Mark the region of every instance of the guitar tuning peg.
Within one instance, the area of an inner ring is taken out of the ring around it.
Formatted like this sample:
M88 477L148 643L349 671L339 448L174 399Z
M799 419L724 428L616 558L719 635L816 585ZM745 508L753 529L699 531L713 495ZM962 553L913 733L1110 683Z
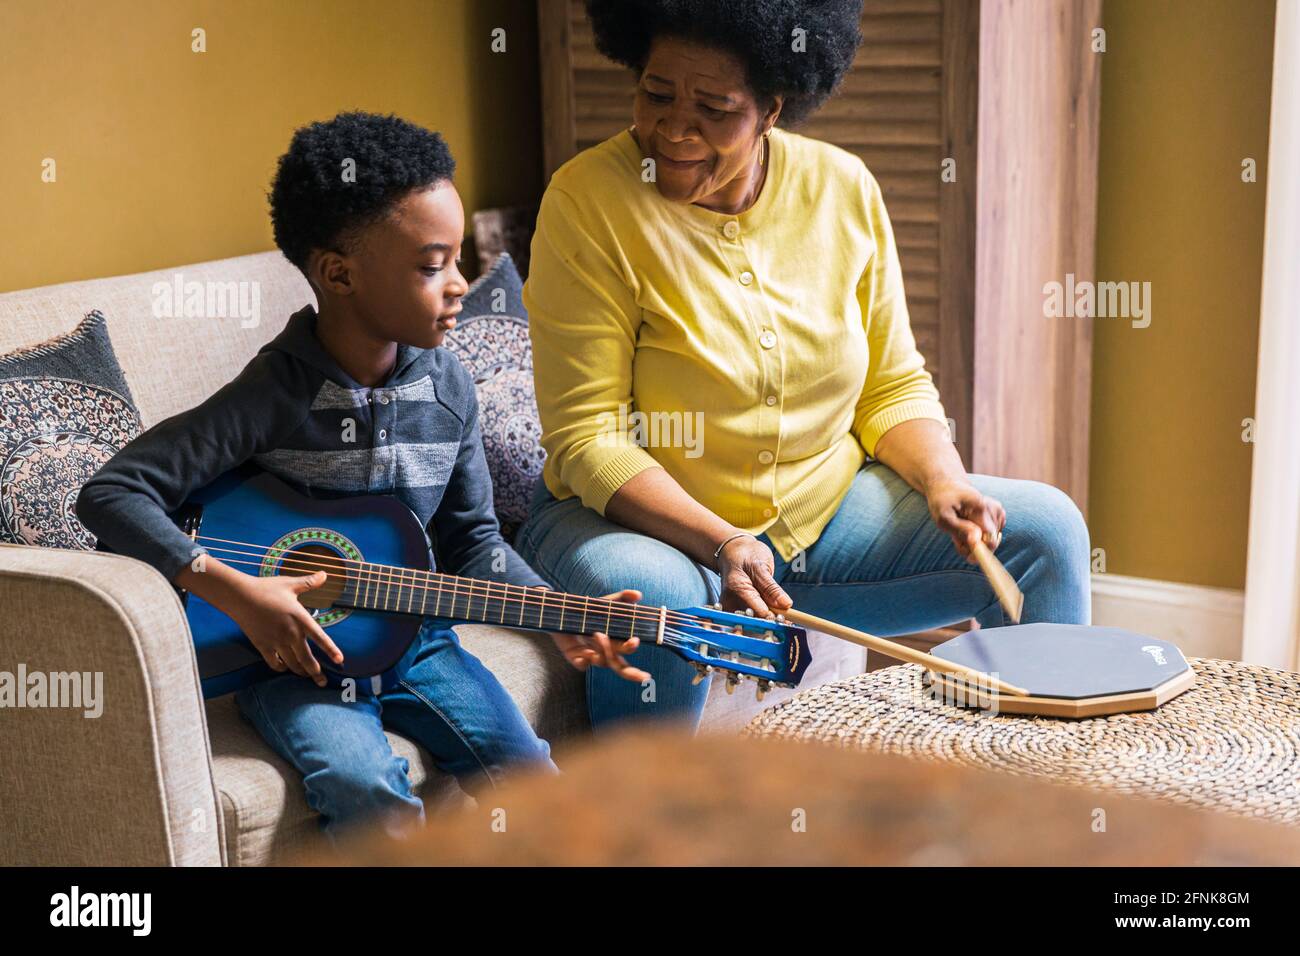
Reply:
M775 620L779 623L785 623L786 619L784 615L778 612L775 616Z
M754 617L754 609L747 607L744 612L745 615L749 617Z
M715 602L711 607L716 610L721 610L722 606L720 602Z
M696 664L697 675L692 680L692 686L697 685L707 678L712 671L712 667L708 665Z
M726 691L729 695L734 693L735 689L739 682L739 676L737 672L732 671L728 673L726 683Z
M761 702L766 694L770 690L771 686L769 681L761 679L756 681L756 700Z

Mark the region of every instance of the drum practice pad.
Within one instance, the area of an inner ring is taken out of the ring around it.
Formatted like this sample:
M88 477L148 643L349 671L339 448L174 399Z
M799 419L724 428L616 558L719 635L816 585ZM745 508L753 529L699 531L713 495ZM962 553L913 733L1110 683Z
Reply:
M1178 648L1170 642L1111 627L1037 623L969 631L932 649L933 656L967 666L1028 690L1030 696L1018 696L972 687L947 674L931 673L934 691L951 701L974 706L991 707L1003 713L1080 718L1154 709L1191 687L1196 675Z

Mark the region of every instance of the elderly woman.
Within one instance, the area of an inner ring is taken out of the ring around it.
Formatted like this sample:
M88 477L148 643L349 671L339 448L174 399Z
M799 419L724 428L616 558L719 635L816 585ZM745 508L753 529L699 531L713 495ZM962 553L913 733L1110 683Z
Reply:
M986 626L1007 623L988 583L970 559L969 548L983 535L1026 593L1022 621L1089 622L1088 533L1077 509L1063 492L1040 483L967 474L950 440L944 409L912 335L895 241L877 181L859 159L841 149L782 129L804 118L832 92L853 60L862 0L587 0L598 49L637 74L631 127L577 156L554 174L542 202L524 297L531 321L537 396L548 459L517 548L557 588L594 595L635 587L651 605L674 608L715 602L764 614L792 606L874 633L903 634L973 617ZM709 689L689 662L649 644L627 656L654 680L641 687L604 668L588 670L588 702L594 727L637 715L674 717L696 727Z

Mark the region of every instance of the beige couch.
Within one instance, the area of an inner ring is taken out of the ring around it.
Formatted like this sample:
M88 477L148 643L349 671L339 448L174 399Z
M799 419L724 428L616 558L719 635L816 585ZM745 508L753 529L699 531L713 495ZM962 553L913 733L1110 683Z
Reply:
M0 670L103 672L105 705L101 716L91 719L69 709L0 709L0 864L129 865L258 865L280 861L321 841L318 816L306 804L300 776L269 749L239 714L230 695L204 703L183 610L171 586L154 569L129 557L0 545ZM106 313L115 348L146 426L197 403L228 381L312 294L302 277L277 253L265 253L136 275L72 283L0 295L0 354L68 331L92 308ZM491 626L459 627L465 645L496 673L540 734L557 745L588 731L582 678L564 663L545 638ZM246 329L239 319L156 318L151 310L155 282L173 283L178 273L185 281L254 282L260 294L261 322ZM420 747L392 733L393 750L410 760L412 781L429 808L463 799L454 779L439 771ZM727 696L717 681L704 717L704 732L732 732L760 709L792 693L780 690L758 705L750 692ZM862 671L862 651L815 634L805 687Z

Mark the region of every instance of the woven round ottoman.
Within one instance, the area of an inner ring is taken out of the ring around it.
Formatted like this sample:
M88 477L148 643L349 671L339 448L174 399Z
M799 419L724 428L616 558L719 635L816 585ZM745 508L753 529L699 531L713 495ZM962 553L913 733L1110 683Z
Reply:
M757 715L744 731L745 735L825 742L849 749L884 752L1042 778L1062 784L1114 791L1300 826L1300 675L1227 660L1188 658L1198 678L1194 687L1154 711L1076 720L1006 715L959 707L930 695L926 671L918 665L897 665L807 690Z

